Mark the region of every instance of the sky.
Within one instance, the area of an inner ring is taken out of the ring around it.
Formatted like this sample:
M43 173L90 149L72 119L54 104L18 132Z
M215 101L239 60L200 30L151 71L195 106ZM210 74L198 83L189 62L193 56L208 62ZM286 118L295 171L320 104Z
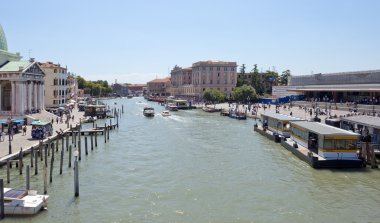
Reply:
M315 73L324 73L380 69L380 0L240 0L189 0L185 1L177 0L79 0L54 1L50 0L20 0L16 1L0 1L0 23L5 31L9 52L20 52L24 59L32 57L41 62L51 61L68 67L69 71L90 80L106 80L112 83L145 83L151 80L168 76L173 66L189 67L197 61L212 60L233 61L240 65L245 64L249 72L255 63L263 72L269 69L279 72L289 69L293 75L305 75Z

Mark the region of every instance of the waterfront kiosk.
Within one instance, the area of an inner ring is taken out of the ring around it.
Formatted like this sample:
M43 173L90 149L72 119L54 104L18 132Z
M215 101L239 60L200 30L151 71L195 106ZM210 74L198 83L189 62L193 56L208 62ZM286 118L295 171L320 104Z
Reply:
M297 155L297 156L306 161L312 166L316 168L334 168L357 167L363 167L363 161L361 157L358 156L357 143L360 139L360 134L316 122L300 121L296 122L290 122L290 129L291 131L290 140L281 142L283 146Z
M34 121L31 123L32 127L32 132L31 130L32 138L35 139L43 139L47 137L48 136L52 136L53 132L53 128L51 122Z
M285 114L275 113L268 113L264 114L261 114L261 121L263 125L263 127L267 127L268 129L274 133L284 137L290 137L290 121L303 121L303 119L286 115Z

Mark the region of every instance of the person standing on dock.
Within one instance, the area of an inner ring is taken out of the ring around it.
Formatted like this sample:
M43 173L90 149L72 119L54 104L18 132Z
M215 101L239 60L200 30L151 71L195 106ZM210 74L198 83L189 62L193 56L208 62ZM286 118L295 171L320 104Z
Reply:
M23 136L26 135L27 128L26 125L26 123L23 128Z

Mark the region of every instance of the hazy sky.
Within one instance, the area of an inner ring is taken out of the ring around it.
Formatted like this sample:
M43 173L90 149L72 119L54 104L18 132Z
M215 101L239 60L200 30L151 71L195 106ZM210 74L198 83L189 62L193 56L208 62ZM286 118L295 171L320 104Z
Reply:
M19 52L27 59L30 55L40 61L51 61L67 66L70 71L91 80L103 79L113 82L117 79L119 83L144 83L157 77L168 76L168 70L177 65L187 67L200 60L214 60L235 61L240 65L244 63L250 71L255 63L261 70L274 69L280 72L289 68L293 75L330 72L380 69L380 0L265 0L259 1L227 0L189 0L185 1L155 0L116 1L74 0L55 1L51 0L19 0L15 1L1 1L0 20L7 37L9 52Z

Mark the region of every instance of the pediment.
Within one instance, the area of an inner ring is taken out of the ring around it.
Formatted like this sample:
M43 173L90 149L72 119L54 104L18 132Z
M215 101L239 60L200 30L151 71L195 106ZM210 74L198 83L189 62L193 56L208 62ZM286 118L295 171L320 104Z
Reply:
M33 65L26 70L26 74L27 73L39 74L44 75L43 71L42 70L37 64L38 63L34 63Z

